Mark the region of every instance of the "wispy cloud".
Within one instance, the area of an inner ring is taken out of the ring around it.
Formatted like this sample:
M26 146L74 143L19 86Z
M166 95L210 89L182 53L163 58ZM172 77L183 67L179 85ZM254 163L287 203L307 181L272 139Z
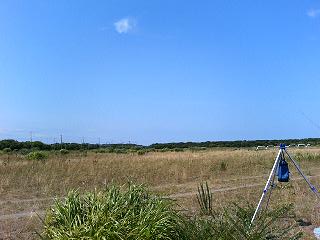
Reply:
M136 20L132 18L123 18L114 23L115 30L120 34L125 34L130 32L133 31L136 26Z
M16 129L2 128L0 128L0 133L19 133L28 132L27 130L18 128Z
M311 9L307 11L307 15L312 18L316 18L316 17L320 16L320 9Z

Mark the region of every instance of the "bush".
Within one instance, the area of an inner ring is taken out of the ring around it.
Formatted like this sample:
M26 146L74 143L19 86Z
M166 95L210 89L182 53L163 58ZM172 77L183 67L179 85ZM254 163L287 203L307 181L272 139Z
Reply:
M29 149L23 148L19 150L19 153L23 155L26 155L32 151Z
M137 153L139 155L145 155L146 154L146 150L138 150Z
M93 193L89 193L82 195L76 192L70 192L65 201L57 200L51 210L48 211L44 221L44 231L42 235L42 239L126 239L130 240L137 239L186 239L184 236L185 232L182 227L183 223L177 211L172 208L172 201L151 195L141 186L130 185L127 190L121 191L121 187L112 186L103 192Z
M62 149L58 152L60 152L60 154L65 155L69 153L70 152L66 149Z
M113 152L117 154L127 154L128 152L128 150L119 148L120 149L114 149Z
M161 152L167 152L171 150L168 148L162 148L158 150Z
M47 156L44 152L38 151L32 151L34 152L29 152L31 153L27 154L27 159L32 160L43 160L47 158Z
M203 151L207 149L208 148L204 147L191 147L189 148L192 152Z
M4 148L2 151L5 153L10 153L12 151L11 148Z
M176 152L183 152L185 150L182 148L174 148L173 151Z
M93 152L98 153L108 153L108 150L104 148L99 148L101 149L97 149Z
M148 152L156 152L158 150L154 148L149 148L151 147L144 149Z

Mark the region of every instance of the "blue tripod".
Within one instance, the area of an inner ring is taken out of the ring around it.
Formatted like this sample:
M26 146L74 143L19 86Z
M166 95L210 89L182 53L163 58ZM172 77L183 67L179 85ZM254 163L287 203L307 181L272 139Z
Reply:
M290 156L286 149L286 148L285 144L280 144L280 148L269 176L260 199L258 203L257 207L251 220L251 224L253 223L256 218L265 197L268 191L270 190L270 194L272 189L275 177L278 169L279 172L280 163L281 165L282 160L284 160L284 156L287 155L297 170L298 171L309 186L312 192L314 192L317 197L320 198L320 195L318 191L311 183L308 178L304 175L296 161ZM282 167L283 172L281 173L278 172L278 177L279 181L287 182L289 179L289 174L286 179L285 167Z

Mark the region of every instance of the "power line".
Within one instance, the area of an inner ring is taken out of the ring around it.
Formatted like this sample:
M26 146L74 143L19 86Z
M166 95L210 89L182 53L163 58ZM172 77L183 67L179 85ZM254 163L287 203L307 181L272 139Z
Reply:
M309 117L302 111L301 112L301 113L309 122L310 123L320 131L320 125L314 121Z

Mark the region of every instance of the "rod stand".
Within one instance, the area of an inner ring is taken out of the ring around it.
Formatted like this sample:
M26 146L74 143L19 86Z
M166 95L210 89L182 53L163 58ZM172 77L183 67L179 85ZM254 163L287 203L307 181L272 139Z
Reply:
M313 186L309 180L303 173L297 162L293 159L287 151L286 148L285 144L280 144L279 150L276 158L275 159L274 163L263 191L253 216L251 220L251 224L253 223L257 216L267 192L272 190L273 183L275 178L275 175L277 171L281 157L282 156L287 155L299 173L307 183L311 190L316 195L319 200L320 196L320 195L318 191L315 186Z

